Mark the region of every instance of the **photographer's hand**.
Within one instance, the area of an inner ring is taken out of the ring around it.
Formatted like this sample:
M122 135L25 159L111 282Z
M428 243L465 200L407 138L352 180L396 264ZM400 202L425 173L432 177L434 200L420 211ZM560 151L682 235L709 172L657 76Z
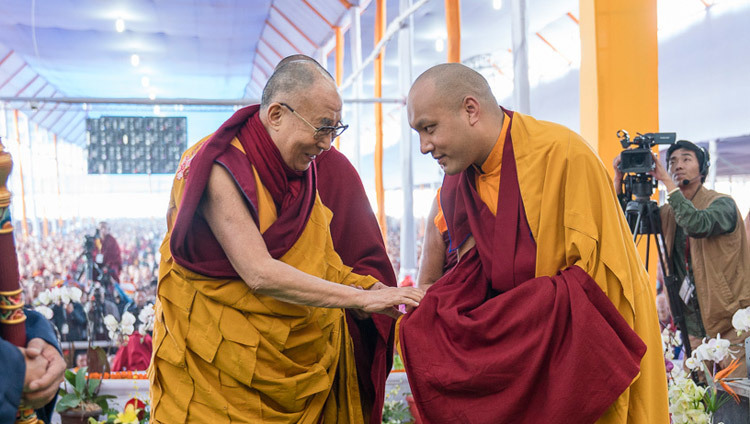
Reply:
M654 170L649 173L658 181L660 181L665 185L667 192L671 192L673 190L677 187L669 174L656 155L652 153L653 159L655 166Z
M613 161L613 166L614 172L613 181L616 194L622 194L622 181L624 176L623 172L620 171L619 166L621 162L621 156L618 154Z

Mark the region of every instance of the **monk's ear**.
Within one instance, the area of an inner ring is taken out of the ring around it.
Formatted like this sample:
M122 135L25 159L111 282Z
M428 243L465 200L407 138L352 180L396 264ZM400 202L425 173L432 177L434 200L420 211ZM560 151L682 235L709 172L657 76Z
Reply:
M476 124L479 120L480 112L480 105L478 101L475 97L471 96L466 96L463 100L462 108L464 113L468 120L468 123L472 126Z
M267 109L267 121L270 128L277 130L280 128L282 119L282 107L279 103L273 102Z

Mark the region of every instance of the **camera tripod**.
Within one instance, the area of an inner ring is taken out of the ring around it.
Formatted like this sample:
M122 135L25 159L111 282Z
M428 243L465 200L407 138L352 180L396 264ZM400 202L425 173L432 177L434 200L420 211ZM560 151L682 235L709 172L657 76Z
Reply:
M671 268L671 263L661 226L661 221L658 204L649 198L652 191L653 181L650 175L637 174L627 176L625 183L629 198L635 193L635 199L628 202L625 209L626 217L635 243L638 235L646 235L646 245L645 266L648 273L651 235L654 236L660 265L663 273L665 285L673 318L681 333L681 337L686 358L691 355L691 348L681 298L679 294L680 286Z

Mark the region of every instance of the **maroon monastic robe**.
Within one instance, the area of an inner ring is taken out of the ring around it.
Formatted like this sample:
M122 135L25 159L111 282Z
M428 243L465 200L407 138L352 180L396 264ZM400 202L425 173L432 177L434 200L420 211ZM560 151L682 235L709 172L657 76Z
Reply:
M578 267L570 267L551 277L535 277L536 248L526 217L519 189L510 131L504 145L497 214L493 215L475 191L473 167L455 176L446 176L441 193L441 202L448 226L452 249L456 249L472 234L477 246L468 251L454 268L432 286L417 308L402 318L399 335L409 382L421 416L427 423L594 423L637 376L646 347L591 277Z
M358 174L346 157L334 148L320 154L316 160L318 176L318 192L324 205L334 213L330 226L334 247L345 265L352 267L354 272L363 275L370 275L389 286L396 286L397 281L390 261L387 255L381 232ZM393 332L395 321L388 316L375 314L369 320L358 320L347 312L347 323L353 339L362 341L354 346L361 389L361 395L367 405L372 404L371 424L380 424L382 420L382 411L385 393L385 381L392 366Z
M317 188L322 201L334 214L331 229L335 249L340 255L345 265L352 267L355 273L373 276L385 284L395 286L395 279L380 233L361 184L355 185L359 177L343 155L336 151L324 152L314 164L304 172L294 171L285 164L281 155L260 121L257 105L240 109L202 146L191 162L181 207L172 232L171 251L177 263L195 272L212 277L238 277L207 223L196 211L213 164L218 163L228 170L240 188L252 217L258 226L257 195L251 164L255 167L277 206L278 218L262 235L271 255L278 259L291 248L303 231L313 205ZM364 405L372 405L371 422L380 422L386 379L392 362L393 320L386 316L375 315L372 319L357 322L347 313L347 321L353 342ZM238 138L246 153L230 146L234 137ZM324 181L318 188L318 177Z

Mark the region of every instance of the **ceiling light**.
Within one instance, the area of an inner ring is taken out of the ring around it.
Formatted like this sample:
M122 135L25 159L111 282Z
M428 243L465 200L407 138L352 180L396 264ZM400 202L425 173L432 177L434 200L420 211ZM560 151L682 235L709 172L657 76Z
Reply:
M156 96L155 91L154 93L153 91L149 93L149 99L151 100L155 100Z
M143 87L149 87L150 83L149 77L147 76L143 76L141 79L141 83Z
M121 18L117 18L115 25L116 30L121 33L122 32L125 30L125 24L123 19Z
M136 54L132 54L130 60L132 66L136 67L139 65L140 61L140 59L138 55Z
M442 52L444 51L445 43L443 39L442 38L438 38L435 42L435 50L438 52Z
M496 10L498 10L502 8L502 0L493 0L492 5L493 3L493 8Z
M161 113L160 107L159 105L155 105L153 109L153 113L156 115L162 114Z
M88 110L88 105L87 103L83 103L82 106L82 108L84 111Z

